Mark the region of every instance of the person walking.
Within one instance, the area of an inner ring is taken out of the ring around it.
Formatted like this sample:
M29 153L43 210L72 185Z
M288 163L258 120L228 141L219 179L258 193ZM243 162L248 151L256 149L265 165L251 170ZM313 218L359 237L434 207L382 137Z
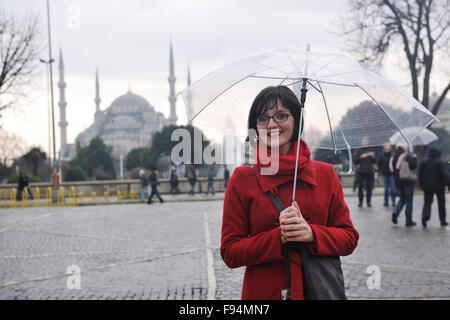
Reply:
M400 177L400 172L402 165L409 166L406 168L413 172L417 167L417 155L414 153L413 155L409 155L407 145L398 145L395 150L390 162L390 168L394 175L395 186L398 192L400 198L396 205L392 214L392 222L397 225L399 214L405 205L406 227L411 227L416 225L416 222L412 221L413 207L414 185L415 183L414 179L406 179Z
M188 180L190 185L190 189L189 194L190 195L194 196L195 192L195 185L197 180L197 176L196 171L194 165L191 164L187 166L186 173L186 177Z
M171 172L170 181L170 187L171 185L170 193L173 194L178 194L180 193L179 184L178 173L177 173L175 168L172 168Z
M292 300L305 300L302 260L300 249L297 245L303 242L306 249L316 256L341 256L351 254L357 245L359 235L352 223L348 207L345 202L341 184L332 165L311 160L311 153L305 141L301 140L299 147L297 141L300 119L300 103L294 93L286 86L264 88L255 98L248 117L248 129L256 133L255 163L252 168L247 165L239 166L233 171L224 200L223 209L220 254L227 267L233 268L246 267L242 289L242 300L280 300L286 289L290 287ZM297 174L298 182L294 205L292 205L292 193L296 162L297 148L300 148ZM279 197L285 208L279 213L269 197L268 192ZM276 152L276 165L272 166L271 155ZM273 167L279 168L274 173Z
M373 166L376 162L375 157L375 153L373 149L367 147L369 143L368 139L366 137L362 139L361 144L364 147L356 150L353 158L354 164L358 166L356 174L357 175L358 191L358 196L359 202L358 207L362 207L364 198L364 187L366 191L366 202L368 207L371 207L371 198L374 181L374 170Z
M230 174L229 169L228 169L226 164L224 164L224 187L226 191L227 187L230 177Z
M151 194L148 200L148 201L149 204L153 203L152 199L154 195L156 195L161 203L165 203L164 202L158 191L158 187L160 184L159 180L158 179L158 171L156 167L153 167L152 172L149 177L151 188Z
M208 183L207 188L206 195L208 195L210 190L211 190L213 196L215 193L214 185L214 181L215 175L214 168L212 166L209 168L208 175Z
M28 199L33 199L33 195L31 189L29 185L29 179L28 175L22 172L20 172L18 182L18 191L16 197L16 201L21 201L23 197L24 188L25 189L27 189L28 195Z
M422 225L426 228L431 215L431 208L434 194L436 194L438 202L438 209L441 226L447 226L448 224L446 220L446 205L445 200L446 174L444 164L440 159L442 153L440 149L434 147L430 147L428 155L428 158L420 164L419 171L419 181L420 189L424 191L424 201L422 213Z
M150 198L150 190L149 179L144 170L142 168L139 172L140 182L141 180L140 197L142 202L143 202L145 201L144 190L148 198L149 196Z
M389 196L391 199L392 207L395 207L395 203L396 193L394 177L389 167L390 160L391 156L391 146L389 142L386 142L383 147L383 152L380 156L378 160L377 165L379 171L381 175L384 187L384 202L383 206L389 206Z

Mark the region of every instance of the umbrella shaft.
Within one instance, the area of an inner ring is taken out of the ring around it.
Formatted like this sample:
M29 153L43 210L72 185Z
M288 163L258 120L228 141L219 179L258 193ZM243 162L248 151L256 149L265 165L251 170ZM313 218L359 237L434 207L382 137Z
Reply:
M304 108L304 104L302 102L300 110L300 121L299 125L297 149L296 160L295 168L294 179L292 201L292 205L293 207L295 202L295 198L297 179L298 165L299 157L299 153L301 145L301 140L302 124ZM306 96L306 91L305 94Z

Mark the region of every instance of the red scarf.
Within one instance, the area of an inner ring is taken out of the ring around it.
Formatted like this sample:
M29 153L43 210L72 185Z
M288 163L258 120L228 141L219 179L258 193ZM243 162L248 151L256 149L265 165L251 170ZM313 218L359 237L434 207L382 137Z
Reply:
M294 180L295 169L297 148L298 143L296 141L291 144L288 154L284 155L279 153L277 156L275 153L272 159L272 153L270 148L267 148L267 155L259 155L259 150L260 144L258 143L257 147L254 151L254 158L256 161L254 167L264 193L270 190L273 194L277 194L277 186ZM316 186L315 176L315 172L311 164L310 151L306 143L301 139L297 177L297 182L302 181L313 186ZM261 175L261 169L267 170L271 165L275 168L278 164L278 170L275 174L267 175L263 171Z

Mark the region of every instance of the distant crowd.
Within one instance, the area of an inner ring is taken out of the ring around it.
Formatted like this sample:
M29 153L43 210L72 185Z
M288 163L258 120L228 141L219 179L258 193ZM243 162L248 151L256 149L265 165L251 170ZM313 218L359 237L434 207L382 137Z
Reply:
M392 222L397 225L400 212L405 208L406 227L412 227L418 224L413 219L413 204L414 190L416 182L424 193L424 201L421 218L422 226L426 227L431 215L431 207L434 195L437 195L439 217L441 226L447 226L445 199L445 189L450 187L450 174L441 159L441 150L433 147L429 148L428 157L419 164L416 153L410 153L407 145L398 145L392 153L390 143L385 143L382 154L376 159L374 150L369 147L358 149L353 155L353 161L356 167L354 190L358 188L359 207L363 206L365 191L366 205L371 208L371 197L374 184L374 172L376 167L382 178L384 187L384 206L389 206L389 199L393 209Z

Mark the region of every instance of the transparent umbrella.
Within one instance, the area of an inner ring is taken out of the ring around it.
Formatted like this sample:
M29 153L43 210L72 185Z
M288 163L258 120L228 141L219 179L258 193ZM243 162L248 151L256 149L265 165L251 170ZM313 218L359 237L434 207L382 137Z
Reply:
M292 89L303 105L301 114L304 119L303 138L311 148L323 148L335 150L347 150L360 147L381 145L397 132L409 143L426 127L437 119L422 105L398 86L388 79L362 65L346 54L309 51L309 45L307 50L292 48L279 50L238 61L225 66L205 76L181 92L186 107L189 123L204 128L209 128L210 133L218 136L223 135L228 130L232 130L239 138L244 139L247 135L247 117L253 100L262 89L268 86L285 85ZM404 130L412 127L418 130ZM307 95L306 108L304 103Z
M425 145L427 145L434 141L438 140L438 136L433 132L431 130L425 128L425 129L421 130L413 139L410 144L414 146ZM392 136L390 137L389 142L394 145L403 144L407 144L407 142L399 132L397 132ZM411 131L416 132L420 129L419 128L414 127L410 128L407 128L402 131L406 132Z

